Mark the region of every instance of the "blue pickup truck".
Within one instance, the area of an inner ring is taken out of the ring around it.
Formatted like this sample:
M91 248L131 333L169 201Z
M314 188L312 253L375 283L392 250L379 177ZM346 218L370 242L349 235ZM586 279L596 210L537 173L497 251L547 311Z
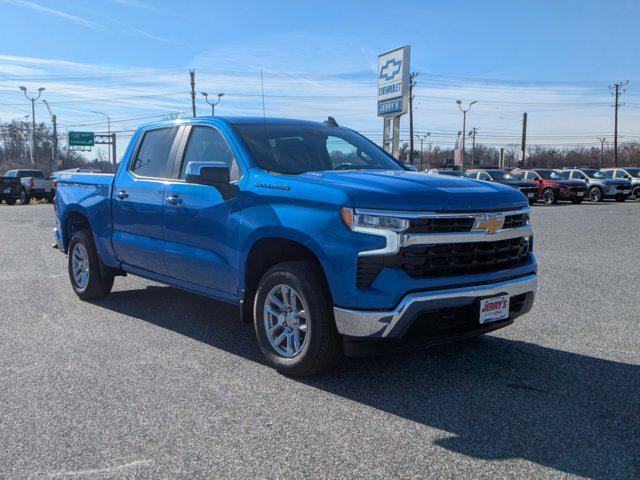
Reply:
M59 249L67 254L70 283L80 299L95 300L109 294L116 275L132 274L238 305L242 322L253 322L260 347L268 363L287 375L306 376L330 368L345 354L354 355L453 341L502 328L531 309L536 289L536 267L528 199L515 189L495 183L414 172L357 132L340 126L331 118L323 123L281 119L200 117L141 126L133 137L115 174L61 173L57 179L55 235Z

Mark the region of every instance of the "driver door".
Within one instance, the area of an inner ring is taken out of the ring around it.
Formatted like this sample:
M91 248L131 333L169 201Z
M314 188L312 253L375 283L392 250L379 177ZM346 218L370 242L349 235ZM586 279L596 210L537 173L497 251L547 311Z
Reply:
M237 225L230 220L237 207L236 198L224 199L214 186L186 183L184 179L187 164L192 161L211 161L224 162L229 166L231 182L237 182L242 175L235 155L222 132L211 125L193 125L187 127L177 155L175 179L166 186L164 209L164 259L168 276L188 283L197 290L211 289L233 295L237 294L236 276L238 257L236 246Z

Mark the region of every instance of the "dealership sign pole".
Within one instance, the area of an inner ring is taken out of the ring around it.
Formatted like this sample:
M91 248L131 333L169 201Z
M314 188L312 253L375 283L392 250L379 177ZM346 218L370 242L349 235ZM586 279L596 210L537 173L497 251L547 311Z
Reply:
M410 46L404 46L397 49L378 55L378 84L377 107L378 116L383 117L383 148L388 152L390 151L395 158L399 158L400 116L407 113L409 101L410 63ZM393 122L393 132L390 138L391 122Z

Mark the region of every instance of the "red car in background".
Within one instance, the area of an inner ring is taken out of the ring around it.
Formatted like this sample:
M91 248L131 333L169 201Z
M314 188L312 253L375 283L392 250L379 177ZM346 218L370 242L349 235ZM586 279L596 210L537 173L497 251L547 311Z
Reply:
M516 178L529 182L534 183L538 185L538 192L543 202L547 205L555 204L560 200L570 201L575 204L581 204L587 194L587 188L584 182L564 179L558 172L551 169L517 169L511 173Z

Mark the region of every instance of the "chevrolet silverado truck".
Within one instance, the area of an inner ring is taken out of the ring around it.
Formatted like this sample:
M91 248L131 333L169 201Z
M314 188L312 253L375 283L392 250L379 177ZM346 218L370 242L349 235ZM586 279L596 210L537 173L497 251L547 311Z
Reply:
M132 274L240 306L240 320L253 323L257 341L268 363L284 374L300 376L313 374L333 366L344 354L359 355L463 339L507 326L532 308L537 280L528 199L514 188L494 183L414 172L357 132L337 125L333 118L324 123L279 119L200 117L145 125L136 131L115 174L61 173L57 178L55 238L59 249L67 254L70 284L80 299L97 300L110 292L116 275Z
M17 178L20 182L19 198L22 204L28 204L33 197L37 200L43 199L51 204L55 195L55 190L52 179L45 179L42 170L24 169L8 170L3 176L7 178Z

